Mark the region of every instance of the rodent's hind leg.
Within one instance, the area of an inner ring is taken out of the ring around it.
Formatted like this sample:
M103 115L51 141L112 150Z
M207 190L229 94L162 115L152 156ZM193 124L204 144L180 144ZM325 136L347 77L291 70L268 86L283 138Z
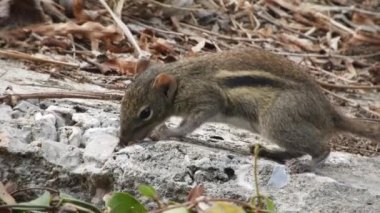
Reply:
M286 162L286 164L288 167L291 173L295 174L300 173L310 172L314 172L316 168L317 168L326 160L330 153L330 148L327 143L325 146L320 147L320 149L315 151L314 153L310 153L312 157L311 161L304 162L306 161L301 161L298 159L293 159Z
M304 155L303 153L299 152L294 152L286 150L272 150L265 147L261 145L259 145L259 157L274 161L281 164L285 164L287 160L288 160L300 157ZM255 146L253 146L249 149L251 149L251 153L254 153L254 150Z
M328 143L322 143L322 145L318 148L320 149L315 150L309 154L312 156L312 161L311 159L310 165L313 170L317 167L324 163L324 162L328 157L331 151L330 147Z

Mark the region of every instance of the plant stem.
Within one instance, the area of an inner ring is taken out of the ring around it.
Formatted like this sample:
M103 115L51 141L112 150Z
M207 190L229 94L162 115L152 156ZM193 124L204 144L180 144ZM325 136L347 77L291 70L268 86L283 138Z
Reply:
M254 175L255 186L257 201L258 201L257 204L261 209L262 205L263 207L261 197L259 189L258 177L257 170L258 165L257 164L260 149L258 144L256 144L254 150L254 169L253 167Z

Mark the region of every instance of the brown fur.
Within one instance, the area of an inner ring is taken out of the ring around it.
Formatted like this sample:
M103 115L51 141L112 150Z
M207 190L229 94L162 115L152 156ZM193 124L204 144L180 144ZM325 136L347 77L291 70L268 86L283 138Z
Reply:
M257 133L282 147L285 151L274 151L263 148L260 156L282 162L286 160L308 154L312 156L313 160L310 166L314 166L325 159L330 151L328 140L332 135L341 132L349 132L380 141L380 123L362 121L345 117L336 111L323 94L316 83L306 75L302 68L285 58L263 50L250 48L250 49L228 51L185 60L157 67L153 67L139 75L127 90L121 106L121 143L128 145L134 140L139 140L149 135L155 139L186 136L205 122L215 120L231 124L231 118L237 118L242 121L237 126L246 122L245 128ZM178 128L170 129L161 124L168 118L173 115L184 117ZM146 120L140 118L142 109L151 110L152 116ZM154 82L166 82L159 88L153 86Z

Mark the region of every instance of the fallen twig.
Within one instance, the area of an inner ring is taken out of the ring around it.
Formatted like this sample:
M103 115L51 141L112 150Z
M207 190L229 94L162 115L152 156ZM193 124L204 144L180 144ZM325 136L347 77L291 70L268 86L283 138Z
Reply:
M277 21L266 12L265 11L261 11L257 13L258 16L271 23L272 24L282 28L288 31L296 34L302 37L304 37L313 41L317 41L317 39L308 35L306 35L290 28L284 25Z
M331 11L340 12L344 12L353 11L368 15L374 16L376 17L380 17L380 13L379 12L364 10L365 9L356 8L355 5L349 6L329 6L312 4L306 3L307 7L311 8L309 9L314 9L323 12L333 12Z
M189 11L197 12L198 11L202 11L202 9L195 8L183 7L179 7L172 5L159 2L155 0L146 0L149 2L153 4L155 4L161 7L166 8L174 9L178 10Z
M150 57L150 54L142 50L141 49L136 41L133 36L130 30L129 29L123 22L112 10L104 0L99 0L100 3L104 6L111 16L117 25L122 29L124 33L127 37L129 41L132 45L137 53L139 59L148 58Z
M39 62L55 64L59 65L68 66L76 68L79 68L79 66L80 65L67 62L65 62L49 59L39 57L30 55L25 53L20 52L11 50L0 50L0 55L1 55L14 58L26 60L35 61Z
M332 92L326 89L323 89L325 92L337 98L350 103L353 104L366 112L380 118L380 113L378 113L374 111L361 106L360 104L355 101L351 99L346 98L342 96Z
M122 94L109 93L93 92L50 92L46 93L41 93L19 94L10 94L0 95L0 103L6 103L12 106L16 105L18 101L22 100L31 99L45 99L56 98L60 99L65 98L69 98L90 99L111 100L121 100L123 96Z
M337 75L331 72L325 70L321 68L312 66L308 66L308 68L309 68L318 72L320 73L318 74L322 73L335 78L343 81L349 83L356 83L353 81L348 79Z
M196 30L200 31L204 33L218 37L224 39L236 41L243 41L254 42L255 40L255 39L240 37L232 36L228 36L213 32L202 28L187 24L183 23L180 23L180 25Z
M316 80L321 86L325 88L336 89L358 89L369 90L373 90L380 89L380 85L372 85L374 86L368 85L339 85L327 83L317 79Z
M139 20L138 20L128 17L125 18L129 21L131 21L135 23L135 24L140 25L151 30L155 31L159 33L174 34L172 35L183 36L187 34L182 33L169 30L157 28L158 27L151 26L147 24L143 23Z
M333 57L333 58L352 59L369 58L373 57L378 56L380 55L380 52L370 53L371 54L353 55L349 55L331 54L327 54L309 53L300 53L286 52L274 51L274 53L281 55L293 56L308 57L313 57L328 58Z

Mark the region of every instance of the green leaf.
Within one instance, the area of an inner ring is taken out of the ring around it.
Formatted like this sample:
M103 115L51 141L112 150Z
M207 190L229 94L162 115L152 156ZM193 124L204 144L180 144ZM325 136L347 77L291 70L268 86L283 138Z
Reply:
M245 213L245 212L242 207L236 205L236 204L228 202L220 201L216 201L218 202L213 202L213 205L209 208L204 211L204 213L222 213L220 212L227 213Z
M121 192L115 192L107 202L107 207L109 207L111 211L109 212L114 213L146 213L148 212L146 208L137 200L131 195L129 193Z
M59 192L60 198L74 200L79 200L69 194L63 192Z
M61 205L66 204L64 203L69 203L77 207L78 212L88 212L101 213L102 211L98 208L90 203L85 202L81 200L77 199L70 195L62 192L60 192L60 201Z
M157 197L157 194L155 189L151 186L143 184L142 184L138 186L138 189L139 193L146 197L150 198L154 198Z
M268 197L266 197L266 210L270 213L276 213L276 208L274 203L272 199Z
M46 191L42 194L42 195L34 200L27 202L23 203L19 203L20 205L24 204L29 205L40 205L49 206L50 204L51 199L51 195L50 192Z
M171 209L163 212L164 213L188 213L189 212L186 208L182 207L178 207L180 208Z
M42 194L42 195L35 199L31 201L27 202L18 203L17 205L21 206L20 207L16 207L12 209L16 211L14 212L19 212L35 210L45 210L45 208L50 206L51 196L50 192L46 191ZM34 206L38 206L39 207L34 207ZM26 207L22 207L22 206L24 206ZM19 211L16 210L21 210Z

